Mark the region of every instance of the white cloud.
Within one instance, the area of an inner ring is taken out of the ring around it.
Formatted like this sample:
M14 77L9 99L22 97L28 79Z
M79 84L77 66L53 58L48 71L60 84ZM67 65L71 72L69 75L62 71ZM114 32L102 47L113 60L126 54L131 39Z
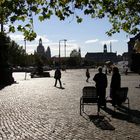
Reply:
M111 39L113 40L100 41L100 42L103 46L104 44L109 45L111 43L115 43L119 41L115 39Z
M59 43L55 42L51 43L46 44L47 47L47 45L50 46L51 51L53 55L58 55L59 49ZM73 49L78 49L79 47L79 45L75 43L68 43L67 41L66 46L66 53L68 57L70 53ZM61 54L61 56L64 56L64 50L65 52L64 45L65 44L61 44L60 48ZM45 47L45 44L44 45Z
M49 40L46 35L38 35L35 40L37 43L41 37L43 43L45 43L49 42Z
M76 42L76 40L68 40L67 42L69 43Z
M24 41L24 36L21 34L17 34L13 33L15 34L9 34L10 38L16 42L23 41ZM43 43L45 43L49 42L49 40L46 35L39 35L35 38L36 39L31 42L39 42L40 37L41 38Z
M8 33L9 29L8 25L4 25L4 29L6 33L7 31Z
M85 44L95 43L99 41L99 39L92 39L94 40L89 40L85 41Z
M48 46L49 46L51 50L52 56L57 55L58 55L59 50L59 42L56 42L50 41L46 35L38 35L35 40L30 42L31 41L26 41L26 52L29 54L34 53L34 50L35 52L39 43L39 39L41 38L42 39L42 43L45 48L45 50L46 50ZM68 57L70 53L73 49L78 49L80 47L76 42L75 44L76 40L68 40L66 43L66 53ZM10 38L20 45L23 46L23 50L25 47L24 36L21 34L17 34L13 33L15 34L9 34ZM64 45L63 41L60 45L61 45L61 56L64 56Z
M57 55L58 55L59 51L59 43L57 42L50 42L46 43L43 43L43 45L45 49L46 50L48 46L49 46L51 50L52 56ZM30 53L34 53L34 51L36 51L38 44L29 42L27 42L26 45L26 49L27 53L32 54ZM79 47L79 45L75 43L67 43L66 46L66 53L68 57L70 53L73 49L78 49ZM64 44L61 44L60 50L61 52L61 56L64 56ZM24 45L23 46L24 48Z
M9 34L10 38L16 42L23 41L24 40L24 36L20 34Z

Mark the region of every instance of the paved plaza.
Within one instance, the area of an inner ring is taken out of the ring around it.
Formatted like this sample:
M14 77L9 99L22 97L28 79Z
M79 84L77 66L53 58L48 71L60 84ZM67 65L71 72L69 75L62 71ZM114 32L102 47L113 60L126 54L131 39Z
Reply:
M107 105L108 109L106 111L101 109L100 117L97 116L97 106L85 106L85 113L80 117L79 110L80 104L79 102L82 95L82 88L85 86L94 86L95 84L92 79L97 70L90 69L91 78L89 79L89 83L86 82L85 69L79 70L72 70L62 71L62 81L64 89L54 87L54 71L50 71L51 77L49 78L30 78L29 74L27 74L27 79L24 81L25 73L14 73L14 76L17 83L6 87L0 90L0 140L140 140L140 88L136 88L140 82L140 75L131 73L127 75L121 74L122 83L122 87L128 87L129 89L128 96L130 100L130 109L129 113L124 109L117 109L115 113L113 108L110 103ZM107 95L109 92L109 87L110 83L111 75L108 75L108 82Z

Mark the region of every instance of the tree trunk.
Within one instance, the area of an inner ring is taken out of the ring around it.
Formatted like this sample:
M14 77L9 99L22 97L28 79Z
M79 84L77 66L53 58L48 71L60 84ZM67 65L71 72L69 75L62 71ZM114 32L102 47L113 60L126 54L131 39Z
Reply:
M5 36L4 33L0 33L0 87L1 87L12 84L14 82L14 78L12 76L12 69L8 63L8 55L7 50L9 43L6 38L6 34Z

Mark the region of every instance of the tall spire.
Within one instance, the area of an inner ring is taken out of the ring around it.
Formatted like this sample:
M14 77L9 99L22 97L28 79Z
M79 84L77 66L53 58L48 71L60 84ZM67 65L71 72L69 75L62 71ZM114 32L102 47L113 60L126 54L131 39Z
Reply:
M39 41L39 45L43 46L42 45L42 39L40 37Z
M112 43L110 41L110 52L112 52Z
M104 53L107 53L107 46L108 45L104 44Z
M47 58L51 58L51 51L49 46L48 45L46 52L46 56Z

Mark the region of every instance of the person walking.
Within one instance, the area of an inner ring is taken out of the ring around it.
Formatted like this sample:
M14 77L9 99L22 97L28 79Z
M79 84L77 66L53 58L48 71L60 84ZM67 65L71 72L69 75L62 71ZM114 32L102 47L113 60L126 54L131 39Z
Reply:
M106 94L107 82L107 78L106 74L102 73L102 69L103 68L99 67L97 75L96 73L93 79L95 81L96 85L95 84L96 88L96 91L99 98L98 103L99 109L102 105L105 109L106 107Z
M87 77L86 81L87 83L90 77L89 69L87 67L86 72L86 77Z
M59 80L60 88L62 88L61 77L61 72L59 68L57 68L54 75L55 81L55 86L54 84L55 88L57 84L57 80L58 82Z
M119 73L119 69L116 67L114 67L113 70L112 79L111 77L110 91L110 98L112 98L112 104L113 106L118 105L122 104L121 103L121 102L117 96L116 92L121 86L121 77Z

